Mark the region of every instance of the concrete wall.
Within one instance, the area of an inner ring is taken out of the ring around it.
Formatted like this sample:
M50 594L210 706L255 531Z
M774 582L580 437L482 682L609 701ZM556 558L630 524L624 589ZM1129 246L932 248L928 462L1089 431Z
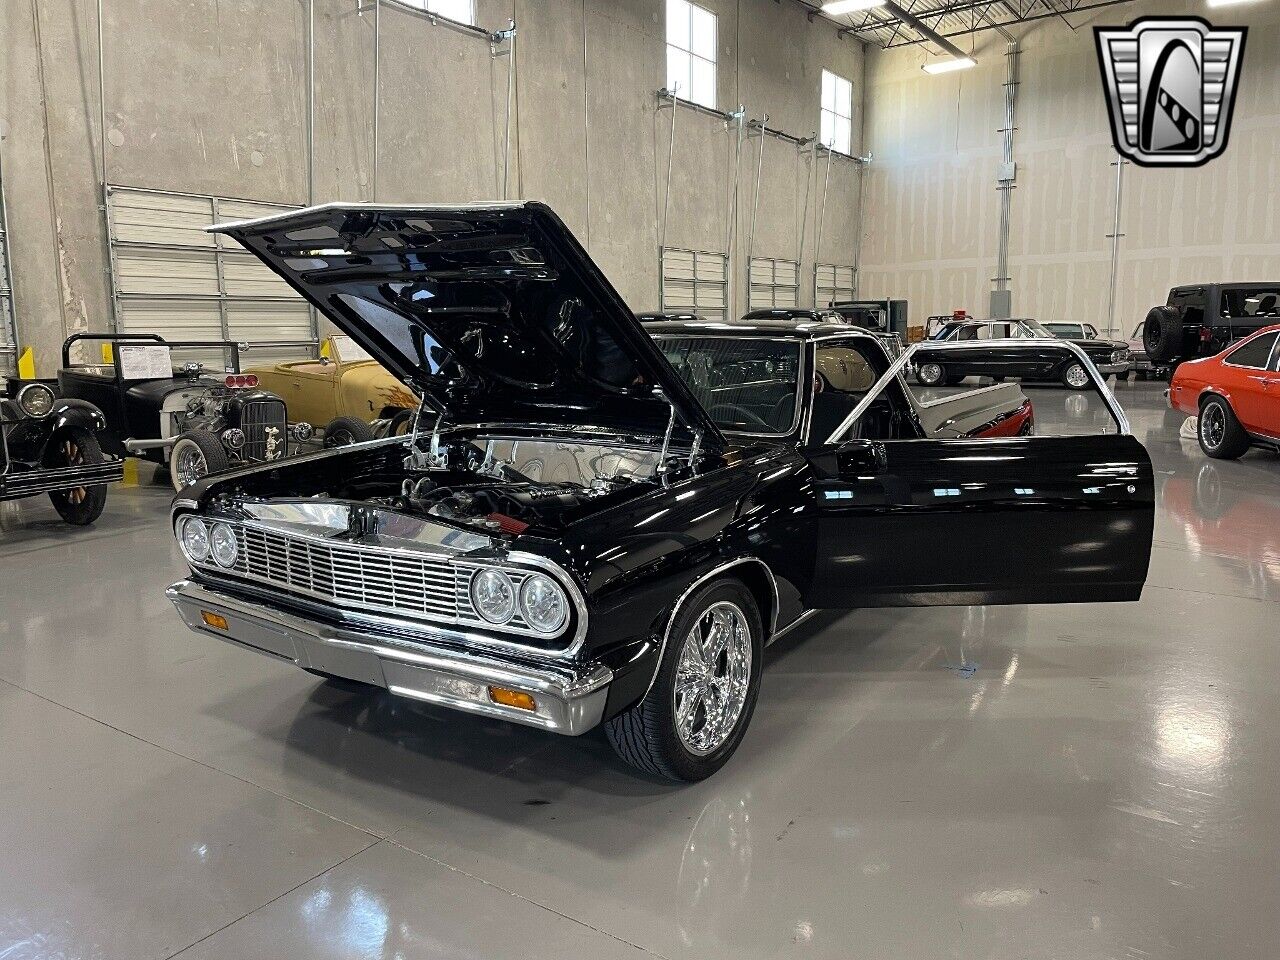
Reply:
M1219 25L1248 24L1249 32L1229 146L1225 154L1201 168L1175 171L1125 166L1115 326L1127 335L1150 307L1163 301L1171 284L1210 280L1274 279L1280 272L1280 202L1273 189L1280 167L1280 64L1273 52L1280 37L1280 9L1273 4L1241 5L1207 12L1201 2L1134 3L1071 17L1075 32L1055 18L1015 29L1023 45L1014 156L1018 166L1010 236L1013 314L1056 320L1107 321L1115 189L1114 155L1092 31L1093 25L1123 25L1143 14L1206 16ZM995 183L1003 120L1004 44L993 31L976 35L978 68L949 75L923 75L921 48L868 53L866 145L876 158L868 174L862 279L865 296L907 296L915 319L961 307L985 315L995 270L999 204Z
M308 201L306 142L307 0L105 0L107 140L107 178L109 183L301 204ZM492 30L518 19L509 195L549 201L571 225L636 310L658 303L657 245L666 179L671 110L654 97L666 78L663 0L478 0L480 24ZM34 346L41 373L53 371L58 344L69 331L109 327L109 280L100 192L96 17L94 0L0 0L0 138L10 219L20 342ZM501 197L510 57L494 57L486 40L385 4L383 8L377 200L463 201ZM769 114L769 126L807 137L817 128L820 69L825 67L853 79L860 100L863 47L788 0L707 0L719 16L719 109L745 105L751 118ZM351 0L315 0L316 201L373 199L373 17ZM667 231L668 243L724 252L733 208L736 132L720 119L680 106ZM824 162L780 139L768 138L754 245L756 256L803 257L801 294L810 293ZM860 174L851 160L832 163L821 260L854 263ZM739 163L735 256L745 258L757 159L756 139L748 138ZM745 272L739 268L735 309L745 309Z

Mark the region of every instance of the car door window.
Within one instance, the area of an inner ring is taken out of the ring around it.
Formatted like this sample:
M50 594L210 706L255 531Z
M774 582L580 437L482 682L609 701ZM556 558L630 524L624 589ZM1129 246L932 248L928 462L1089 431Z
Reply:
M1262 318L1280 317L1280 286L1273 290L1237 288L1225 287L1222 291L1220 301L1220 313L1223 318L1245 319L1257 317Z
M1259 336L1247 341L1227 354L1225 362L1233 366L1260 369L1266 369L1277 338L1276 332Z

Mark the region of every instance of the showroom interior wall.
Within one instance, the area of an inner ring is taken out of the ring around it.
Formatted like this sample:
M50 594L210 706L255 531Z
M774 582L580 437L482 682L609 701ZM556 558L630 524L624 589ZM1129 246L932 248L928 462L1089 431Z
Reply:
M1124 165L1115 326L1127 336L1152 305L1163 302L1171 285L1214 280L1268 280L1280 273L1280 202L1270 191L1280 171L1280 61L1274 55L1280 35L1280 6L1254 3L1210 10L1203 2L1161 2L1123 5L1072 18L1073 31L1057 17L1014 28L1022 46L1014 155L1017 167L1010 234L1013 315L1050 320L1107 321L1117 172L1092 31L1094 25L1123 25L1142 15L1195 14L1219 25L1247 24L1249 30L1230 141L1225 155L1201 168L1171 171ZM1004 113L1005 43L993 30L977 34L976 69L932 77L921 72L923 49L869 50L866 73L868 110L864 146L875 155L867 177L861 291L864 296L905 296L916 319L961 308L985 316L995 271L999 202L995 187Z
M547 200L567 220L636 310L658 306L658 254L669 155L673 156L666 245L724 253L732 241L736 267L732 309L746 309L745 269L757 168L762 170L752 254L801 261L800 299L811 303L816 242L821 229L820 263L854 264L861 175L858 163L839 155L827 166L826 152L769 135L761 160L756 130L744 128L739 158L737 125L683 103L677 107L675 150L670 152L671 104L655 94L666 82L663 0L478 0L477 22L490 31L517 19L508 195ZM288 204L307 203L307 0L104 0L107 183ZM4 60L0 73L0 127L20 341L35 348L39 373L50 374L65 333L110 327L110 278L101 189L95 0L0 0ZM378 200L455 202L501 197L507 134L509 48L384 2L381 10ZM860 152L863 46L789 0L706 0L718 16L717 107L726 112L745 104L747 119L804 139L817 129L820 72L824 67L854 80L854 153ZM373 199L373 0L315 0L315 201Z

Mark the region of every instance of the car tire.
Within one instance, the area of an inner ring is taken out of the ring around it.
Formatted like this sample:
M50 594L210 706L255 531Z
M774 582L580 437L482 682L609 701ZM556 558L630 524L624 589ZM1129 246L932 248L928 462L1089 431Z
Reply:
M1148 358L1155 364L1168 363L1178 358L1183 346L1183 316L1173 307L1163 305L1154 307L1147 313L1143 330L1143 345Z
M927 362L919 365L916 371L916 378L922 385L934 387L943 385L947 379L946 369L943 365L932 362Z
M1082 390L1087 389L1091 382L1088 372L1080 362L1069 362L1063 369L1060 377L1061 381L1069 390Z
M407 409L398 411L389 419L386 430L386 436L402 436L408 434L412 428L415 412Z
M723 766L738 748L754 710L759 692L763 655L763 626L755 598L740 581L726 578L714 581L698 590L681 608L672 622L653 683L645 697L638 704L609 720L604 727L611 746L626 763L649 774L674 781L693 782L705 779ZM708 666L701 655L715 628L730 631L727 641ZM731 724L713 721L707 702L711 696L737 713Z
M97 437L89 430L79 427L68 427L56 433L51 439L45 458L46 465L61 467L77 465L91 465L103 463L105 458ZM64 522L77 526L86 526L97 520L105 508L107 489L105 483L91 486L51 492L49 496L53 506Z
M374 433L369 424L356 418L343 416L336 418L326 426L323 439L323 447L328 448L341 447L374 439Z
M181 435L170 452L169 465L170 479L175 490L179 491L191 484L207 476L228 470L231 464L220 438L207 431L192 431Z
M1202 450L1209 458L1232 460L1239 459L1249 448L1251 442L1225 398L1212 394L1201 403L1197 435Z

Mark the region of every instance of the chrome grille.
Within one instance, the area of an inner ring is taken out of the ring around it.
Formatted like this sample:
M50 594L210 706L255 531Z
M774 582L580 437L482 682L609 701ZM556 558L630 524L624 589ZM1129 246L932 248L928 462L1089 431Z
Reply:
M466 597L468 571L460 571L447 560L406 555L291 536L255 527L235 526L239 550L234 569L253 578L297 592L349 606L401 612L449 622L458 622L459 593Z
M241 419L240 428L245 436L244 459L253 463L281 459L287 454L288 436L287 411L283 400L273 399L248 400L240 405Z

